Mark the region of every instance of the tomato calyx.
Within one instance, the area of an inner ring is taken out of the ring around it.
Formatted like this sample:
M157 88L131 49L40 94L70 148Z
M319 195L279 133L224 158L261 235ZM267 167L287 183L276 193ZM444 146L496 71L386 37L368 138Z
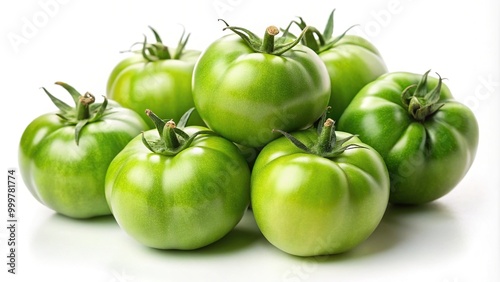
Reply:
M227 26L222 31L229 29L230 30L242 38L249 47L254 51L258 53L265 53L279 56L291 49L298 44L308 29L307 26L299 36L292 41L288 40L288 33L286 30L280 38L274 38L279 34L280 30L275 26L271 26L267 27L265 32L263 38L261 38L249 30L244 28L232 26L222 19L218 19L221 21Z
M148 149L154 153L170 156L174 156L190 146L196 137L203 134L206 135L218 135L214 132L209 130L204 130L198 131L190 136L182 130L186 125L191 114L194 110L194 108L190 108L181 118L178 125L172 120L165 121L159 117L149 109L146 110L146 114L153 122L161 138L153 140L147 140L143 131L142 136L142 142Z
M91 93L87 92L82 96L76 89L64 82L56 82L55 84L63 87L72 97L75 103L75 107L70 106L64 102L52 95L46 88L42 87L44 91L49 97L54 104L61 112L55 114L62 119L65 125L75 125L75 141L78 146L81 131L86 124L100 120L104 115L107 108L108 102L105 96L103 96L104 100L102 103L95 103L95 98Z
M422 77L418 84L414 84L409 86L403 90L402 95L402 102L404 106L408 108L408 112L415 120L420 121L425 121L425 119L439 110L445 103L438 103L440 96L442 83L442 79L440 75L436 73L439 77L438 84L429 92L427 89L427 80L430 70L428 70Z
M348 137L338 140L335 133L335 124L334 120L330 118L326 118L326 114L324 114L318 123L317 131L318 137L317 141L313 145L309 147L289 133L279 130L272 130L282 134L289 140L297 147L302 150L308 153L314 154L326 158L333 158L337 157L346 151L346 150L358 148L367 148L357 144L351 144L345 145L345 143L358 135L352 135Z
M177 60L181 59L182 54L186 46L190 36L190 34L186 34L185 29L183 29L183 32L180 38L176 49L174 54L172 54L168 46L164 45L161 38L156 30L152 27L148 26L151 31L152 31L156 41L155 43L148 43L146 35L144 35L144 39L142 45L141 53L145 60L152 62L164 60L168 60L172 59Z
M334 16L335 8L330 14L326 25L322 34L315 26L308 26L304 21L302 17L298 17L299 21L291 21L287 29L288 30L295 23L305 33L300 42L314 51L318 54L330 49L340 40L346 35L348 31L355 26L351 26L340 35L336 37L333 37L334 23ZM289 36L294 37L290 33Z

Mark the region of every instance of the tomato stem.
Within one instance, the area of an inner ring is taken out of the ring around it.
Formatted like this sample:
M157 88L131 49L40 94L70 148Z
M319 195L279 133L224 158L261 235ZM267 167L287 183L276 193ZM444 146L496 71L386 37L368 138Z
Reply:
M324 153L329 152L332 150L332 146L333 144L334 146L336 137L334 127L335 122L330 118L328 118L323 124L323 125L322 129L318 138L318 141L312 149L312 151L319 155L323 155Z
M357 135L352 135L338 141L335 132L335 123L333 119L326 117L328 110L326 110L320 119L316 130L318 134L318 139L312 146L308 147L304 143L297 139L291 134L278 130L272 130L282 134L294 144L298 148L308 153L315 154L322 157L329 158L337 157L349 149L360 148L366 148L362 146L354 143L346 145L344 144Z
M166 122L163 130L162 137L163 141L164 141L167 148L172 150L177 149L180 145L180 143L175 130L176 129L176 125L174 121L170 120L170 121Z
M288 40L288 34L287 30L281 38L276 38L276 36L279 32L278 28L274 26L269 26L266 30L263 39L262 39L249 30L241 27L229 26L224 20L220 19L218 20L221 21L227 26L223 30L229 29L241 38L254 52L271 54L279 56L296 46L300 41L308 28L306 27L300 35L296 39L292 41Z
M77 120L81 120L88 119L90 116L90 105L95 102L95 98L91 93L87 92L84 95L80 96L79 100L76 107L77 115Z
M142 139L143 143L148 149L154 153L170 156L174 156L185 149L189 147L196 137L200 135L218 135L214 132L209 130L202 130L196 132L190 136L180 128L184 128L194 108L190 108L181 118L179 122L179 126L172 120L166 122L160 118L149 109L146 110L146 114L150 117L155 125L160 137L159 139L151 140L146 139L145 134L142 134Z
M266 30L266 31L263 38L261 49L264 53L272 54L274 50L274 46L275 36L279 33L279 29L275 26L269 26Z

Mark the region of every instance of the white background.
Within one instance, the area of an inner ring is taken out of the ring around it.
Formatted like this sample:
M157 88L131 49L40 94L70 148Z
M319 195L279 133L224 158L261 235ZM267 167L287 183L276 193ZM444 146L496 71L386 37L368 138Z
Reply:
M225 33L217 20L220 16L233 25L245 26L259 35L270 23L282 27L299 14L309 23L322 29L331 10L336 7L336 35L355 23L352 33L364 36L378 47L391 71L408 71L422 73L429 69L441 74L457 99L470 106L478 118L481 133L478 153L474 164L466 177L450 194L432 204L417 208L389 208L379 227L367 241L349 253L318 259L306 259L290 256L276 249L261 236L250 213L246 214L241 223L225 238L213 245L197 251L158 251L141 246L123 232L111 217L88 220L74 220L58 215L34 200L22 182L18 182L17 276L7 274L7 228L0 228L0 271L2 281L205 281L356 281L376 282L425 281L437 282L500 281L499 264L499 145L499 35L500 17L498 1L421 1L399 0L355 1L261 1L237 0L173 1L73 1L40 0L36 1L2 1L0 5L1 87L2 163L3 175L10 168L17 168L17 146L23 130L34 117L56 109L39 88L43 86L59 97L68 95L52 83L59 80L69 83L82 92L89 91L97 95L104 95L107 76L116 63L127 55L118 53L149 34L148 25L155 27L168 45L175 45L181 33L181 23L192 34L188 47L201 50ZM7 185L5 180L0 193L0 226L7 226L6 196Z

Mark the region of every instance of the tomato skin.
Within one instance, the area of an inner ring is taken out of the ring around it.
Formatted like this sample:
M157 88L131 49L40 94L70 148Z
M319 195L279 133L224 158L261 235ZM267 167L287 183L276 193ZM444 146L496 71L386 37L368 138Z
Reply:
M455 100L447 86L443 84L440 93L439 103L444 103L442 107L423 121L417 120L410 115L407 108L402 103L401 94L408 86L417 84L423 75L404 72L385 74L362 89L343 114L338 124L339 129L358 134L361 140L373 147L383 156L391 176L391 193L390 202L398 204L423 204L439 199L451 191L461 180L466 174L473 162L478 147L479 130L476 118L470 109ZM438 83L438 78L429 77L427 88L430 92Z
M249 204L250 171L245 159L235 145L229 141L217 136L198 136L188 148L173 156L169 156L153 153L146 148L139 136L128 144L124 150L114 159L109 168L106 179L106 198L117 221L123 230L140 243L150 247L162 249L180 249L187 250L199 248L217 241L233 229L242 217ZM184 129L188 135L207 128L191 126ZM155 130L145 131L145 138L152 138L159 133Z
M119 151L134 137L147 128L143 120L134 112L110 101L111 109L101 120L87 124L80 133L79 144L75 143L75 126L65 124L55 112L42 115L31 122L24 131L20 141L19 152L19 159L20 171L24 182L31 193L38 201L57 212L64 215L75 218L86 218L110 214L104 194L104 179L109 164Z
M130 66L139 63L146 63L147 61L140 52L132 52L130 56L126 58L121 60L112 70L108 78L106 88L106 94L110 93L114 83L119 74L125 69Z
M129 57L119 62L111 72L107 84L107 96L112 99L118 102L123 106L132 109L144 119L151 129L155 127L151 120L143 113L148 108L166 118L177 120L189 109L194 107L191 84L193 68L200 54L198 50L184 50L179 59L170 59L153 61L149 61L144 58L140 54L134 53ZM197 113L193 113L190 124L197 125L205 125ZM171 52L175 52L174 48Z
M329 105L331 109L328 117L338 121L342 113L359 91L367 84L373 81L383 74L387 73L387 68L383 59L380 53L375 46L365 39L361 37L353 35L344 35L341 39L330 48L319 53L321 59L327 68L331 83L331 95Z
M196 108L208 127L230 140L236 143L251 147L260 148L279 136L273 129L279 128L286 131L293 131L306 127L319 118L328 104L330 89L330 84L326 68L317 55L313 51L306 47L298 45L281 55L254 52L239 36L233 34L222 37L214 42L204 51L196 65L193 76L193 95Z
M386 209L389 195L389 179L387 170L380 155L374 150L354 137L345 144L358 144L366 147L347 150L339 156L330 159L304 152L296 147L287 139L282 137L271 142L263 149L257 158L252 174L251 191L251 201L255 219L264 236L274 245L285 252L299 256L327 255L345 252L355 247L365 240L377 227ZM315 131L308 130L291 134L308 146L316 142L318 138ZM338 138L344 138L352 134L336 131Z

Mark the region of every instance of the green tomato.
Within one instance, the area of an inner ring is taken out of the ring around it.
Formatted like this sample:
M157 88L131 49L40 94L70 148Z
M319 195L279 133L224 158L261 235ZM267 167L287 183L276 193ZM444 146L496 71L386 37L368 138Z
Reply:
M73 218L87 218L95 216L110 214L104 192L104 181L108 166L112 160L125 146L131 139L147 128L145 122L134 112L128 109L120 107L116 102L106 100L101 104L92 104L95 98L89 93L82 96L69 85L62 83L57 83L65 88L73 95L77 108L73 108L65 104L43 89L61 110L58 112L45 114L32 121L27 127L23 133L20 141L19 158L20 171L25 184L32 194L38 201L57 212Z
M246 161L235 144L202 127L190 126L181 131L184 125L178 127L171 121L166 123L148 111L149 115L155 118L158 130L150 130L134 139L117 156L110 165L106 179L106 197L113 214L121 228L128 234L143 245L161 249L181 249L186 250L199 248L215 242L231 231L241 219L249 204L250 171ZM150 141L157 138L159 131L162 139Z
M367 84L373 81L381 75L387 73L387 67L381 55L375 46L365 39L359 36L353 35L346 35L347 31L337 37L333 38L333 16L334 12L331 12L325 30L323 34L319 33L314 27L307 26L301 17L299 23L295 22L303 29L308 28L305 35L302 39L302 43L315 51L319 56L327 68L331 83L331 95L329 105L331 109L328 117L338 120L345 109L360 90Z
M270 27L266 30L265 38L261 39L250 33L246 36L240 33L240 28L229 26L225 28L236 31L242 38L236 35L227 35L215 41L204 51L195 67L193 78L193 95L196 107L206 124L213 130L229 140L246 146L260 148L279 136L273 129L278 128L289 131L301 129L311 124L320 117L328 104L330 94L330 83L326 68L317 54L308 48L286 40L282 37L275 40L278 28Z
M391 176L391 202L402 204L421 204L433 201L449 193L463 178L473 163L478 145L478 125L475 117L471 110L454 99L448 87L443 83L441 78L428 77L428 71L424 75L402 72L397 72L384 75L362 89L343 114L339 122L339 130L348 131L359 135L360 139L374 148L383 156Z
M194 50L185 50L184 48L189 38L189 34L184 40L184 33L179 42L177 49L170 49L162 44L161 40L156 31L152 29L158 42L153 44L144 43L142 53L133 52L131 56L118 63L112 71L107 81L107 96L118 102L124 107L130 108L139 114L148 124L151 129L155 126L144 113L145 109L150 109L162 116L177 120L189 109L194 106L191 88L193 68L201 52ZM205 125L198 114L194 113L190 124L197 125Z
M283 251L293 255L302 256L328 255L347 251L357 246L370 236L380 222L388 204L389 192L389 176L382 158L376 151L348 133L333 130L333 120L328 119L320 135L314 130L299 131L273 141L263 148L254 165L251 182L251 203L257 225L269 242Z

